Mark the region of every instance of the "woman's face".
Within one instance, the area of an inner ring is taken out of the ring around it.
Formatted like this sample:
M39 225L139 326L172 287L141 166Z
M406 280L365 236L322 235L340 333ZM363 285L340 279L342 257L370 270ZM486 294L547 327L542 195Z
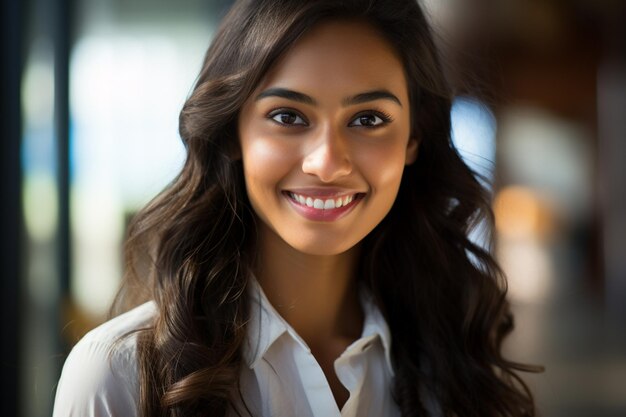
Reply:
M260 233L276 236L300 252L317 255L332 255L344 252L359 243L388 213L396 197L405 165L414 161L417 153L417 140L410 137L410 117L407 84L402 64L389 43L370 26L360 22L333 21L320 24L295 43L267 74L240 112L238 127L246 186L250 202L260 220Z

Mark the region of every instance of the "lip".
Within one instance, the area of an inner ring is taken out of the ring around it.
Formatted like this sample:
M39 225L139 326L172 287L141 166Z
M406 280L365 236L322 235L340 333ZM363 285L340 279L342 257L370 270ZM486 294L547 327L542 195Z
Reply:
M365 194L364 192L352 189L338 188L291 188L283 190L283 193L287 193L291 192L308 196L315 197L326 198L330 198L349 195L360 194Z
M366 193L344 190L318 189L298 189L281 192L283 196L298 213L307 219L313 221L319 221L330 222L338 220L346 215L354 209L361 201ZM318 209L304 205L290 197L292 193L329 199L344 196L354 195L353 200L349 203L340 207L328 209Z

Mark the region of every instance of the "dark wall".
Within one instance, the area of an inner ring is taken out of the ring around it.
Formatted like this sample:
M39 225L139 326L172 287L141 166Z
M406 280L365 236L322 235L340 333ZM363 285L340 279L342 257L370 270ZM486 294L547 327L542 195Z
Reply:
M22 64L21 43L22 35L22 16L21 3L15 0L2 2L0 17L0 28L2 32L0 48L0 98L1 102L0 121L0 269L0 364L0 416L18 416L19 384L20 380L19 367L19 310L21 265L23 234L21 211L20 139L21 135L20 86Z

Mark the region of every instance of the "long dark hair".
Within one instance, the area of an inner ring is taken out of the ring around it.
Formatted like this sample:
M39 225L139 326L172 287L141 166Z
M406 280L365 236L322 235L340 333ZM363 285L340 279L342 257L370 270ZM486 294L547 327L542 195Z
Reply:
M238 382L249 311L248 286L256 250L254 216L245 192L236 126L240 108L275 61L309 29L324 19L359 19L372 25L393 45L403 61L408 82L413 134L421 142L417 161L405 169L397 200L388 215L363 241L358 276L371 291L387 320L393 337L392 355L395 371L393 393L403 417L427 415L424 398L433 399L444 416L535 416L532 396L516 372L536 369L503 359L500 342L512 330L512 319L505 296L506 285L500 270L490 253L467 238L469 231L481 221L493 224L488 194L462 160L450 140L450 113L452 92L446 80L427 20L415 0L239 0L226 16L207 53L199 78L180 115L180 133L188 152L186 162L178 178L131 221L126 247L127 275L116 306L126 309L145 299L154 299L159 310L153 326L139 331L138 348L140 397L139 406L141 416L222 416L237 408Z

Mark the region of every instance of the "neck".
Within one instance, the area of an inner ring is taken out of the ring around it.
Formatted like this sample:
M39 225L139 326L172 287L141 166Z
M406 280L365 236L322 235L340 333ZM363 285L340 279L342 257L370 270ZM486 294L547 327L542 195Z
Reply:
M311 347L321 344L331 339L357 339L361 333L363 318L358 296L358 291L355 274L359 251L358 246L340 254L326 256L305 254L294 249L272 232L259 233L259 256L256 271L257 279L269 300L278 312Z

